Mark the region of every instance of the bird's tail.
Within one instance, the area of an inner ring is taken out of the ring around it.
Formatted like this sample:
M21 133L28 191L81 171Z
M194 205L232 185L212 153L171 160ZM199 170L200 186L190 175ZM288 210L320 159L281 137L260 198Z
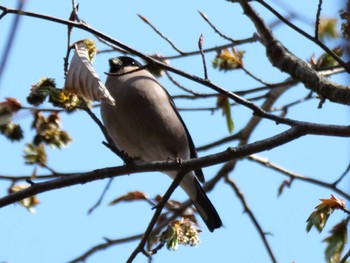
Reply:
M220 228L222 226L222 222L218 213L213 205L207 196L196 177L191 174L187 174L184 178L180 185L191 199L198 212L210 231L213 232L216 228Z

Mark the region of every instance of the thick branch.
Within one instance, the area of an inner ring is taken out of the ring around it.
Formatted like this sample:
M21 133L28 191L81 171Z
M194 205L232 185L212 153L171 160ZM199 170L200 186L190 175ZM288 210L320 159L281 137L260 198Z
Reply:
M0 208L9 205L31 196L48 191L61 188L79 184L83 184L94 181L132 173L152 171L187 170L195 170L201 167L206 167L251 155L251 154L271 149L289 142L307 134L328 135L350 137L350 126L325 125L317 124L306 126L302 125L291 128L279 134L266 139L249 144L234 148L229 148L225 151L196 159L182 161L180 170L178 162L172 161L145 163L131 163L123 166L100 169L85 173L79 173L46 182L34 184L28 188L8 195L0 199Z
M324 98L334 102L343 104L350 105L350 88L344 85L340 85L333 82L320 75L306 63L297 57L284 47L274 36L271 31L260 16L256 12L246 0L241 0L240 3L245 13L252 21L261 37L263 43L266 48L267 56L274 66L287 73L304 84L307 88L315 92Z

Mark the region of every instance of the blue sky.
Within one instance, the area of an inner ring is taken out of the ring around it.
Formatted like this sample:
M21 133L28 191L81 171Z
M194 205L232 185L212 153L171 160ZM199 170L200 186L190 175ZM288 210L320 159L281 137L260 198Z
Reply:
M170 182L167 176L159 173L144 173L116 178L106 196L103 203L92 215L88 216L86 211L95 203L107 182L105 180L39 194L40 203L36 215L32 215L18 205L11 205L0 210L0 262L18 263L25 262L68 262L96 244L102 243L104 237L115 239L142 233L145 229L153 213L149 206L140 202L109 207L107 202L129 191L142 190L152 197L165 192ZM145 16L184 51L196 51L199 35L204 33L204 48L227 43L202 20L197 11L202 11L226 34L236 39L249 38L254 31L253 25L243 14L239 5L223 1L134 1L130 3L119 1L94 1L80 0L79 16L89 25L146 54L160 53L166 56L175 55L175 51L138 18L137 13ZM323 233L319 234L314 230L307 234L305 230L305 221L321 198L328 198L333 191L297 181L277 199L277 189L286 177L248 161L241 161L230 175L240 188L264 230L270 233L268 240L279 262L323 262L325 245L321 241L328 235L327 231L345 216L340 212L335 212ZM59 87L64 85L63 60L66 50L66 27L32 18L23 17L9 57L6 69L0 80L0 101L7 97L15 97L25 105L30 87L42 77L54 77ZM197 248L180 247L176 253L162 249L155 257L154 262L189 262L193 260L200 262L271 262L256 231L232 190L222 182L209 195L224 223L224 228L211 233L204 227L200 237L202 242ZM338 178L348 165L349 157L349 139L307 136L259 155L301 174L331 182ZM74 138L74 142L64 150L49 149L49 166L60 172L81 172L109 166L122 165L121 161L101 144L103 137L98 128L84 112L62 116L63 127ZM220 112L181 112L196 145L200 146L228 135L225 121ZM291 109L287 117L308 121L346 125L349 121L349 110L345 107L326 103L321 111L317 109L317 101L313 100ZM246 67L269 83L284 80L287 76L271 66L264 56L265 52L261 45L255 43L237 47L246 51L244 59ZM12 144L0 136L0 147L2 151L0 175L30 175L34 168L23 164L22 154L25 142ZM303 59L307 59L314 53L318 56L323 53L319 48L284 26L279 26L273 31L286 47ZM219 73L209 67L209 76L213 82L228 90L243 90L260 85L241 72ZM71 1L58 1L28 0L24 9L67 19L71 9ZM135 241L94 254L87 262L124 262L136 246ZM170 65L203 77L201 58L197 56L179 60L172 60ZM269 121L263 121L251 138L251 142L276 134L288 128ZM318 1L303 1L295 0L292 8L313 22ZM232 113L236 131L240 130L251 117L251 111L243 107L232 107ZM0 22L0 53L3 50L14 16L6 15ZM97 56L94 66L103 81L108 68L107 59L119 53L108 53ZM283 105L309 93L300 84L288 92L276 105ZM195 102L188 100L176 100L177 107L215 106L215 100L206 100ZM200 92L213 92L207 88L175 75L182 84ZM334 16L338 10L333 1L324 1L323 16ZM29 113L20 112L15 120L28 128L32 120ZM182 93L165 77L160 80L173 96ZM257 3L253 5L267 22L272 22L276 19ZM94 37L80 30L73 30L72 40ZM235 142L220 146L210 151L200 152L200 156L224 150L229 146L235 146ZM215 175L221 165L203 169L208 179ZM9 182L0 181L0 193L5 196ZM311 34L314 28L303 22L296 23ZM184 201L184 194L179 188L172 197ZM349 84L343 75L333 77L334 81ZM349 180L345 179L339 186L349 192ZM0 1L0 5L15 6L17 1ZM34 133L26 127L25 132L28 141ZM142 254L134 262L148 262ZM213 52L206 55L208 62L215 56ZM104 45L98 42L97 47L104 49ZM47 171L39 170L43 175Z

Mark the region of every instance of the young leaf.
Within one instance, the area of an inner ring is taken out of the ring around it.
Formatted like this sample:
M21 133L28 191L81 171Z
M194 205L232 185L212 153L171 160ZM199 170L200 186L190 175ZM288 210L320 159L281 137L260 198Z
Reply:
M336 38L340 35L339 34L337 30L337 19L335 18L329 18L321 17L319 27L319 33L318 37L322 40L324 40L326 37L331 38Z
M1 102L0 103L0 126L6 125L10 122L11 122L12 117L22 108L22 106L18 100L14 98L6 98L6 100Z
M28 144L25 146L28 146L24 149L25 155L24 153L24 157L26 164L37 164L41 166L46 166L47 158L44 145L42 144L36 146L32 144Z
M176 251L179 245L192 246L196 246L200 243L199 234L201 231L197 228L195 226L190 220L183 218L179 219L169 223L168 227L165 231L161 233L160 240L162 243L166 243L168 249Z
M71 93L66 90L56 88L56 85L54 79L48 78L43 78L37 83L32 86L31 91L27 98L28 103L33 104L31 105L37 106L44 102L44 101L48 96L50 102L55 106L64 108L68 110L75 110L77 106L81 104L79 98L75 95Z
M12 122L9 122L5 125L0 125L0 133L4 135L11 141L18 141L22 139L23 137L23 131L20 125Z
M327 53L323 53L317 60L313 55L310 59L309 62L312 67L316 69L320 69L324 68L333 67L339 65L339 63L331 56ZM336 55L340 57L343 55L344 51L344 49L340 46L333 49L332 50Z
M350 38L350 3L348 2L347 1L346 7L339 12L340 14L341 19L344 20L341 26L342 35L345 39L349 40Z
M30 93L27 97L27 102L31 104L32 105L37 106L43 103L48 96L50 95L51 91L52 90L56 89L56 84L54 79L50 78L41 78L38 83L34 84L31 89Z
M339 224L335 225L331 231L329 232L332 234L323 240L328 243L327 247L325 251L326 261L332 263L339 262L341 257L341 254L347 241L347 224L348 224L347 220L342 220Z
M214 68L218 68L221 72L221 70L225 71L237 69L242 68L243 64L242 58L243 58L244 51L236 51L233 47L232 49L232 54L228 49L224 49L219 52L216 56L212 63Z
M222 112L225 117L226 117L226 121L229 132L230 133L232 133L234 129L234 123L232 119L231 111L231 107L228 98L225 96L219 96L217 100L217 106L221 107L222 108Z
M35 195L23 199L18 203L21 205L25 208L30 212L34 214L36 211L34 207L38 205L40 203L37 197ZM28 188L28 185L18 184L14 185L13 184L9 190L8 189L9 193L19 192L18 191Z
M60 148L67 145L72 139L67 132L63 131L61 128L60 115L56 112L52 113L46 117L39 112L36 112L32 127L36 130L36 134L33 141L33 145L38 145L44 143L52 147Z
M307 220L307 225L306 229L308 233L314 225L319 232L321 232L322 231L331 213L336 209L343 209L345 208L345 204L344 200L339 199L333 195L332 194L330 199L320 199L321 203L317 206L316 206L314 211L311 214Z
M128 192L128 193L117 198L113 200L108 204L110 205L114 205L122 201L127 201L144 200L149 200L148 196L144 193L139 191L134 191L132 192Z
M66 76L65 87L66 90L84 98L89 100L102 101L114 105L115 101L99 78L96 72L91 63L91 60L96 52L96 48L95 43L89 40L83 40L75 43L75 52L70 64L68 72Z

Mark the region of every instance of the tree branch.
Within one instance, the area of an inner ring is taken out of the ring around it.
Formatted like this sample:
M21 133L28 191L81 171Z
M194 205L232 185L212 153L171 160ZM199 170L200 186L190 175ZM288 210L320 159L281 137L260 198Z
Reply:
M259 15L255 11L248 2L247 0L240 0L239 2L243 9L245 14L251 19L260 35L263 43L266 48L267 55L272 65L289 74L296 79L303 83L305 87L315 92L324 98L334 102L343 104L350 105L350 88L347 86L334 83L319 74L306 63L294 55L283 46L273 35L271 31L267 26ZM337 62L343 66L350 73L349 65L348 67L343 61L338 58ZM260 0L255 0L257 1L265 6L265 2Z
M336 187L337 186L333 183L327 183L323 181L316 179L304 176L294 172L292 172L276 164L271 162L266 158L260 157L256 155L252 155L247 157L247 159L255 162L259 164L281 173L285 175L294 180L294 179L310 183L324 187L332 190L345 198L350 201L350 195Z
M181 164L181 169L188 170L195 170L204 167L210 166L231 160L241 158L262 151L271 149L289 142L307 134L350 137L350 126L325 125L317 124L308 126L302 125L291 128L277 135L247 145L243 145L239 147L229 148L225 151L218 153L195 159L187 160L183 160ZM98 169L90 172L82 173L76 173L53 180L32 185L26 189L16 192L0 198L0 208L19 201L25 198L41 193L52 190L79 184L84 184L90 182L107 178L140 172L159 171L179 171L179 166L177 161L166 161L164 162L157 162L145 163L141 162L135 163L129 163L122 166Z
M319 32L320 18L322 7L322 0L319 0L316 16L315 23L315 36L314 36L318 41L319 39Z
M162 210L172 194L188 171L184 170L181 170L177 175L162 198L161 200L156 207L156 210L144 234L140 242L133 252L132 253L126 263L130 263L134 260L138 253L142 252L144 249L145 245L151 234L153 229L161 214Z
M241 202L244 208L244 212L246 212L253 223L253 224L258 231L260 237L263 241L265 247L270 257L272 262L277 263L277 261L268 242L266 238L266 234L263 230L259 223L257 219L249 207L246 201L244 196L234 181L232 180L227 176L224 181L229 185L230 185Z
M336 61L348 72L350 72L350 67L331 50L325 45L320 41L319 41L317 37L314 37L310 35L296 26L285 18L285 17L280 14L263 0L255 0L266 8L287 25L297 32L302 35L316 44L332 57ZM253 20L252 21L255 23Z

